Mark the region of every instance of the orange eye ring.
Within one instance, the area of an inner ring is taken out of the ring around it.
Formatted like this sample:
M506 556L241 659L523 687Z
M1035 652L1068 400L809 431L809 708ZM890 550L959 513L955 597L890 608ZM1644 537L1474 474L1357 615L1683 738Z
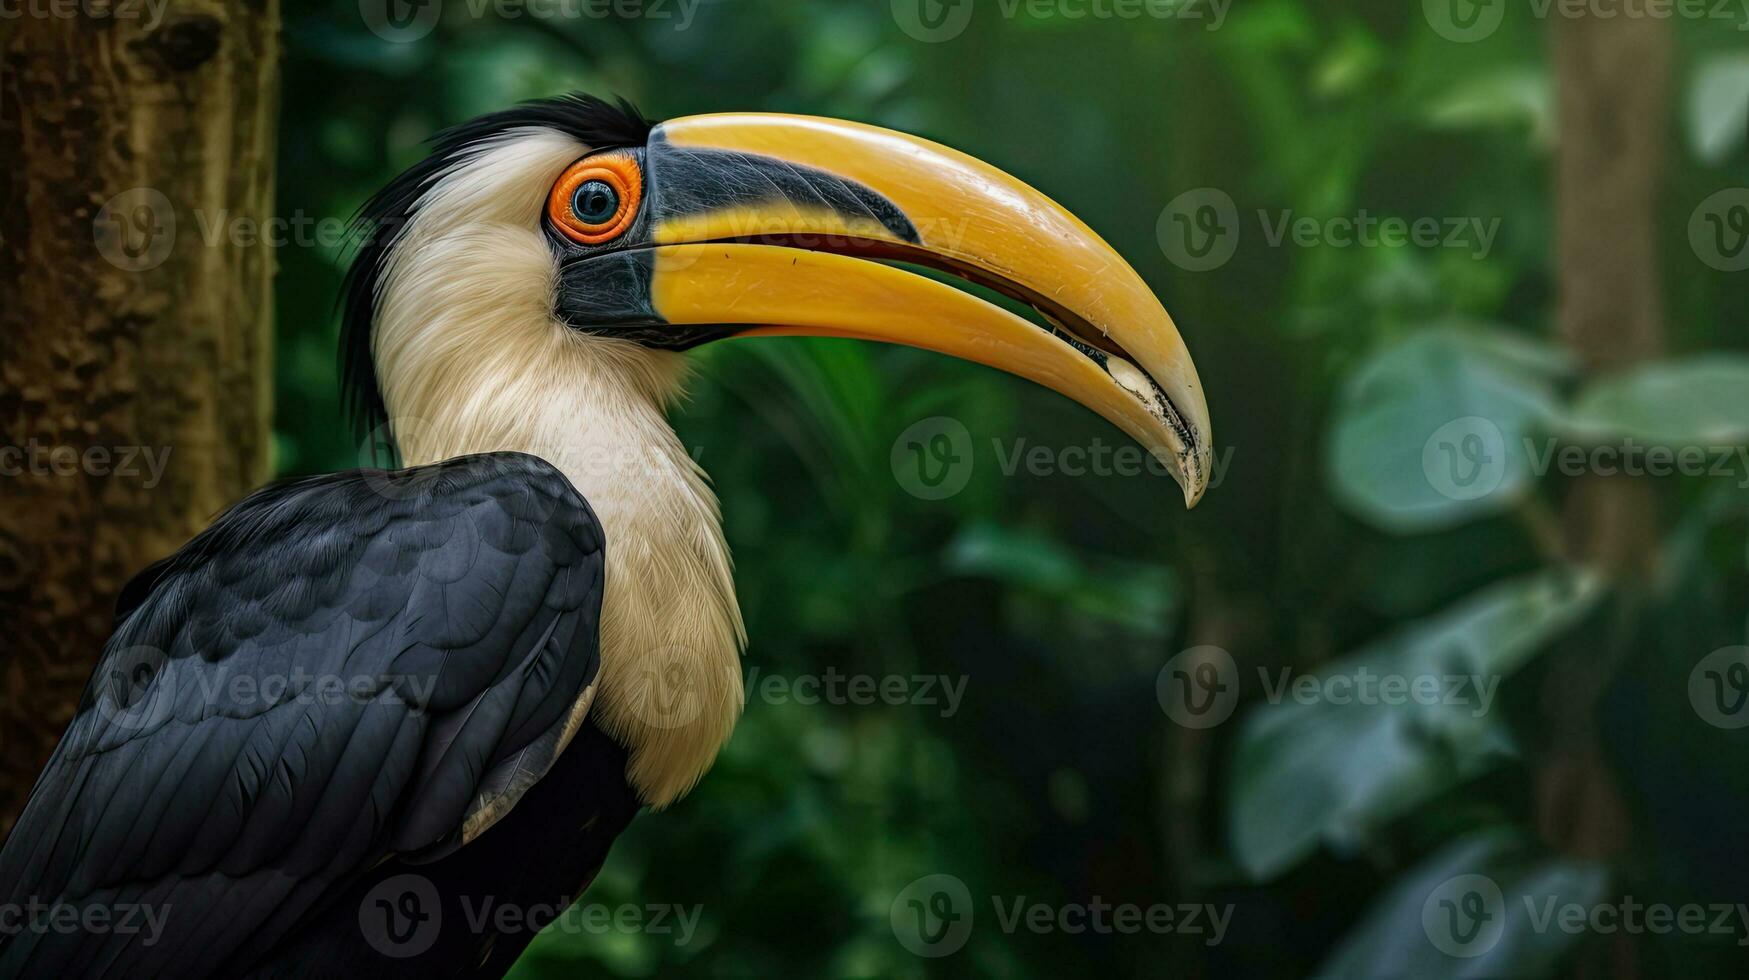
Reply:
M548 214L555 227L568 238L580 244L595 245L610 241L622 234L635 221L642 192L642 175L633 154L621 151L584 158L571 165L553 186L547 205ZM579 191L584 193L588 208L584 214L578 214Z

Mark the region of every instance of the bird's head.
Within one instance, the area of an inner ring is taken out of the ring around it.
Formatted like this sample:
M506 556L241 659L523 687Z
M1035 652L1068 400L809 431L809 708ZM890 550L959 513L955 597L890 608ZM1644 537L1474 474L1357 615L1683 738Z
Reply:
M498 402L506 413L526 411L516 397L534 397L517 357L538 350L542 364L577 361L603 384L617 371L628 390L660 398L672 384L664 359L639 357L638 351L675 352L727 337L819 335L891 342L949 354L1004 370L1057 390L1114 423L1162 461L1193 505L1207 486L1211 448L1207 407L1194 365L1172 320L1139 275L1091 229L1045 195L991 165L936 143L876 127L823 118L747 113L693 116L652 125L629 106L573 96L522 105L442 133L432 155L379 194L363 211L371 235L354 266L346 312L345 369L362 415L440 428L433 391ZM993 289L1035 308L1041 324L893 263L923 265Z
M601 613L601 670L589 718L632 751L627 773L646 802L665 806L697 781L727 737L744 701L738 657L745 641L715 500L664 417L689 347L728 337L816 335L892 342L954 355L1021 375L1079 401L1123 429L1166 464L1192 505L1207 487L1211 446L1207 410L1195 369L1171 319L1135 271L1083 223L1042 194L994 167L935 143L869 126L826 119L762 114L703 115L650 124L629 107L573 96L522 105L440 134L430 155L376 195L361 212L366 236L348 279L342 364L358 414L375 433L387 422L402 459L411 465L474 452L513 450L539 454L567 474L605 528L608 571ZM926 266L1007 294L1039 311L1039 323L895 263Z

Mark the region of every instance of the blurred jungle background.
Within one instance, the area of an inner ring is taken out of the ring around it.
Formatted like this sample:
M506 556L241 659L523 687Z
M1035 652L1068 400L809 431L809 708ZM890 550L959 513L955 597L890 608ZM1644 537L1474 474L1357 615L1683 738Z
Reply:
M1123 436L1068 401L985 369L907 350L831 341L747 341L707 346L677 427L719 490L749 633L749 708L725 756L687 801L636 823L585 900L592 905L699 908L697 931L554 929L530 949L517 976L1731 977L1749 965L1749 741L1749 454L1749 145L1749 24L1740 5L1262 0L1127 3L1122 0L744 0L389 4L312 0L284 6L274 215L310 221L310 236L272 249L271 470L300 475L367 462L338 405L334 303L347 252L321 225L344 219L443 127L523 99L575 90L626 95L655 118L736 108L824 114L910 130L993 162L1049 193L1108 239L1158 291L1196 356L1214 420L1219 482L1190 513L1169 480L1117 452ZM902 440L918 426L963 426L971 453L945 496L906 476ZM1067 910L1098 905L1215 909L1181 928L1099 929ZM761 696L759 683L897 677L901 698ZM1045 927L1003 921L1015 899L1050 909ZM939 874L965 890L942 906L912 883ZM1667 928L1616 914L1625 904L1673 909ZM31 411L9 377L6 419ZM1688 906L1703 908L1706 928L1677 927ZM963 918L963 940L929 945Z

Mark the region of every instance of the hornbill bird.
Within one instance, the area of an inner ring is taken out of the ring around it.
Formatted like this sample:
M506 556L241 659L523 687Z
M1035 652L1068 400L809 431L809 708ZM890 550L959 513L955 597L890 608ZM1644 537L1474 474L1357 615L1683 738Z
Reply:
M723 337L817 335L895 342L984 363L1053 388L1109 419L1161 459L1194 505L1209 474L1210 432L1203 390L1177 329L1138 274L1083 223L1042 194L990 165L935 143L862 124L781 114L715 114L651 123L629 105L574 95L524 104L440 133L427 156L367 202L343 299L341 375L366 431L388 425L402 465L297 479L262 488L125 587L91 683L0 857L0 908L27 910L0 934L0 976L502 976L546 919L478 918L484 903L540 910L581 895L636 812L670 805L701 779L744 705L739 658L745 639L715 497L665 417L683 382L685 349ZM1037 321L899 264L920 265L995 289L1036 309Z

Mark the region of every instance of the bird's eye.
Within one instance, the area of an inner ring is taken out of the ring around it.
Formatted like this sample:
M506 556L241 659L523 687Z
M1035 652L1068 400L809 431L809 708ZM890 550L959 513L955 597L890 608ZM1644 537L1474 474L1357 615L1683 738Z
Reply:
M606 182L599 180L590 180L581 185L572 197L572 213L584 223L595 225L606 223L618 212L619 198L617 192Z
M622 234L636 218L642 187L642 175L631 152L615 151L586 158L573 164L554 185L548 203L548 215L554 226L568 238L581 244L594 245L608 242Z

